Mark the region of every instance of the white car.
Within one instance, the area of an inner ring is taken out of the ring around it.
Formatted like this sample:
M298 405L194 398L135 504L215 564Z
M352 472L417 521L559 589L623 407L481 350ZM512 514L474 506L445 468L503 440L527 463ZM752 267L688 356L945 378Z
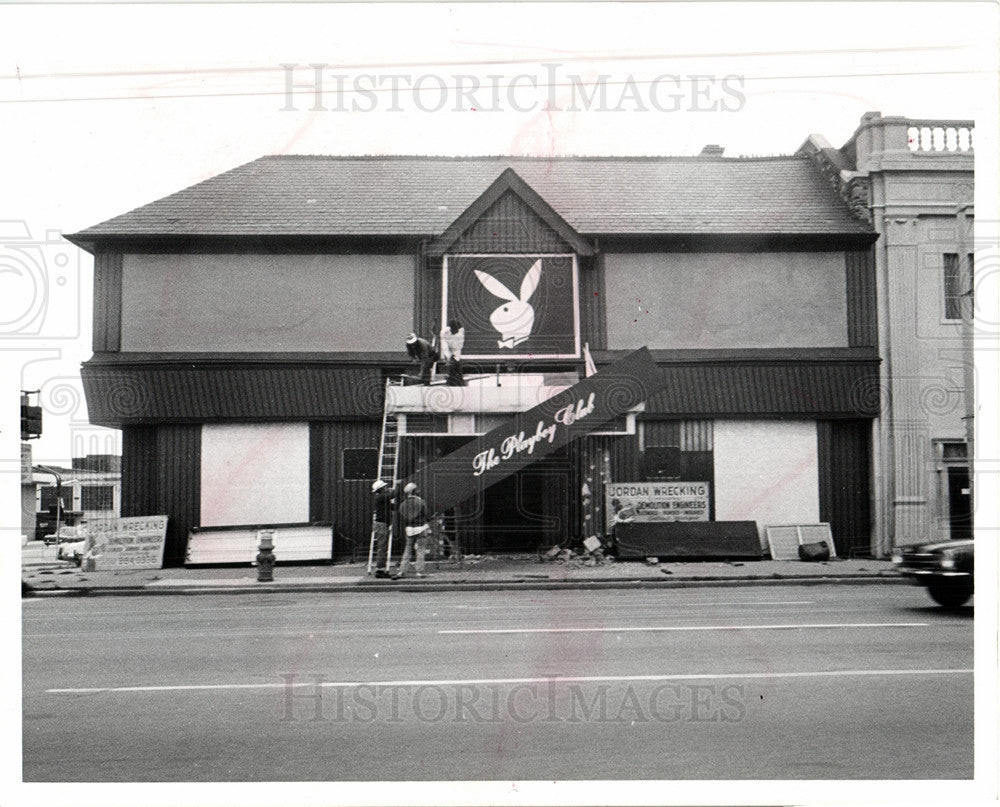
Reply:
M86 550L86 538L58 544L57 559L72 561L78 566L82 564L82 560Z
M50 534L45 536L43 540L46 546L53 544L60 544L68 542L76 542L85 539L86 535L86 525L80 524L81 525L70 526L64 525L60 527L57 534Z

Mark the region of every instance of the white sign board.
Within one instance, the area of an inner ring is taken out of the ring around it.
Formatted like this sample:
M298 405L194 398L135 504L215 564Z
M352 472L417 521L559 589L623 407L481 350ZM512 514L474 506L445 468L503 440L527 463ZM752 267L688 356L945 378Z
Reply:
M709 521L709 482L620 482L605 485L607 524L608 531L617 523L633 522Z
M168 518L165 514L152 516L119 518L92 522L87 525L87 566L95 571L130 569L134 570L162 568L167 522Z

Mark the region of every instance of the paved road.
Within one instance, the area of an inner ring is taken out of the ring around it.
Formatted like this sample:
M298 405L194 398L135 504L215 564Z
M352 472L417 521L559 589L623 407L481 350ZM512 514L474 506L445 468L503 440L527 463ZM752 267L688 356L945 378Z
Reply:
M951 615L930 607L924 591L909 586L832 586L598 591L246 595L28 599L23 606L24 690L24 777L26 781L400 780L765 779L968 778L973 775L972 609Z

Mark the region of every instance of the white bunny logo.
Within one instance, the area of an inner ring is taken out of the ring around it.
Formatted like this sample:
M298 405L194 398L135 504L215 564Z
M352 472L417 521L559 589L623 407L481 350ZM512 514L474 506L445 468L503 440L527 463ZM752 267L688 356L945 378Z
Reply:
M533 327L535 314L534 309L528 302L539 282L541 273L541 258L530 267L521 284L519 297L514 295L505 285L488 273L478 270L474 270L476 276L485 288L496 297L506 301L495 309L490 317L490 322L502 337L497 343L500 348L511 348L524 342L529 338Z

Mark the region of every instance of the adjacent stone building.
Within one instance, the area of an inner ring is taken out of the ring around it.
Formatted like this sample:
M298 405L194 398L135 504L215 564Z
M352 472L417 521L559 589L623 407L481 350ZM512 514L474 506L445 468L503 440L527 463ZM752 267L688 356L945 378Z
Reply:
M884 554L894 545L972 535L972 497L970 463L973 452L973 377L972 373L974 128L973 121L914 120L868 113L845 145L835 150L822 138L813 134L798 152L809 155L855 211L868 214L878 236L874 251L878 288L881 416L876 420L874 479L877 511L874 549Z

